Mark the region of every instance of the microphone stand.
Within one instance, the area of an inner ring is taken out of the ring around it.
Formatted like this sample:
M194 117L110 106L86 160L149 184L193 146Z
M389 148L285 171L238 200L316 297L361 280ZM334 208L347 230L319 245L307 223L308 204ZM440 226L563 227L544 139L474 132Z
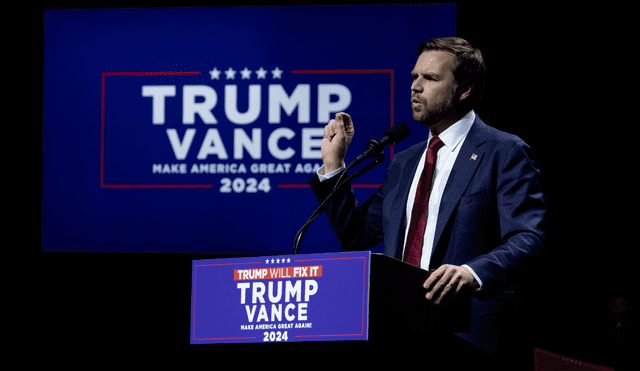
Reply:
M340 183L342 177L353 164L350 164L343 172L336 185L332 191L318 207L314 211L303 226L296 235L294 242L294 254L298 254L303 236L310 225L324 210L328 204L328 201L334 196L336 192L342 188L352 180L379 165L386 160L382 148L377 158L377 159L363 168Z

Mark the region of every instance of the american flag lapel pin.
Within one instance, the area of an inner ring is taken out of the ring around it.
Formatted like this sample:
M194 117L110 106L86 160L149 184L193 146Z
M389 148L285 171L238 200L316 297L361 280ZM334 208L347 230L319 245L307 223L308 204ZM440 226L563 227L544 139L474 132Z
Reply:
M472 154L470 159L475 161L476 160L478 156L474 153Z

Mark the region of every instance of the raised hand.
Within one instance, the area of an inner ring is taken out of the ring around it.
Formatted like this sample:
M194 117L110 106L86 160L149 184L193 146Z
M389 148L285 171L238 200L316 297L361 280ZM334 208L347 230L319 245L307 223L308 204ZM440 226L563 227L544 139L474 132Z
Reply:
M330 120L324 129L324 137L321 144L321 153L324 165L324 175L340 168L344 163L344 159L349 145L354 135L354 128L352 120L348 114L342 112L336 114L335 119Z

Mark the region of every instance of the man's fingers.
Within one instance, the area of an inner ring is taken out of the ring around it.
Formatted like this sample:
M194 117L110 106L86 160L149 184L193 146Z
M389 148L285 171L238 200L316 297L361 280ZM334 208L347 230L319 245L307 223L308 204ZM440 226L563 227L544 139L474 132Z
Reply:
M343 166L345 156L354 133L352 120L348 114L344 113L339 113L324 127L324 135L321 146L321 154L323 161L323 166L325 173L335 170Z
M430 276L425 282L424 287L427 291L426 297L428 300L437 299L446 284L449 280L446 266L441 266L434 272Z
M434 285L441 280L441 279L444 275L446 271L446 265L443 265L433 272L431 274L425 282L423 286L425 289L429 290L433 289Z
M321 153L323 161L323 166L325 173L335 171L343 165L344 159L350 140L347 140L344 130L344 117L341 115L336 115L336 118L329 121L324 130L325 135L322 141L321 148Z
M328 124L324 126L324 137L330 140L332 139L335 134L334 135L334 131L333 124L334 120L330 120Z
M336 115L336 121L340 121L343 130L346 138L348 142L350 142L354 135L354 127L353 122L351 118L347 113L342 112L337 114Z
M335 136L336 136L341 139L341 138L345 137L345 127L343 115L339 114L337 114L335 120L333 120L334 122L335 132Z
M456 272L451 278L448 283L445 284L438 298L433 302L437 305L442 303L446 305L453 297L463 289L463 283L458 274Z
M332 119L325 127L324 131L325 133L325 137L331 141L336 137L341 140L345 135L343 120L340 118L336 117L336 119Z
M465 288L466 282L465 278L461 271L463 268L454 266L444 265L430 275L430 276L425 282L423 286L427 291L425 296L427 300L432 300L435 304L448 303L454 296Z

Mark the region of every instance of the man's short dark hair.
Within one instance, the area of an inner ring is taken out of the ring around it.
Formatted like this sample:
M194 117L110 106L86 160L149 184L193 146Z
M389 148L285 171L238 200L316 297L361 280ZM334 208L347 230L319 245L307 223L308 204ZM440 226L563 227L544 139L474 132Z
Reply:
M424 51L437 50L452 52L456 57L458 62L454 72L454 77L457 84L458 88L465 88L470 85L472 90L468 103L468 109L472 108L480 101L484 85L485 75L485 64L480 50L474 47L467 41L461 38L453 37L446 38L435 38L421 43L418 49L418 58Z

